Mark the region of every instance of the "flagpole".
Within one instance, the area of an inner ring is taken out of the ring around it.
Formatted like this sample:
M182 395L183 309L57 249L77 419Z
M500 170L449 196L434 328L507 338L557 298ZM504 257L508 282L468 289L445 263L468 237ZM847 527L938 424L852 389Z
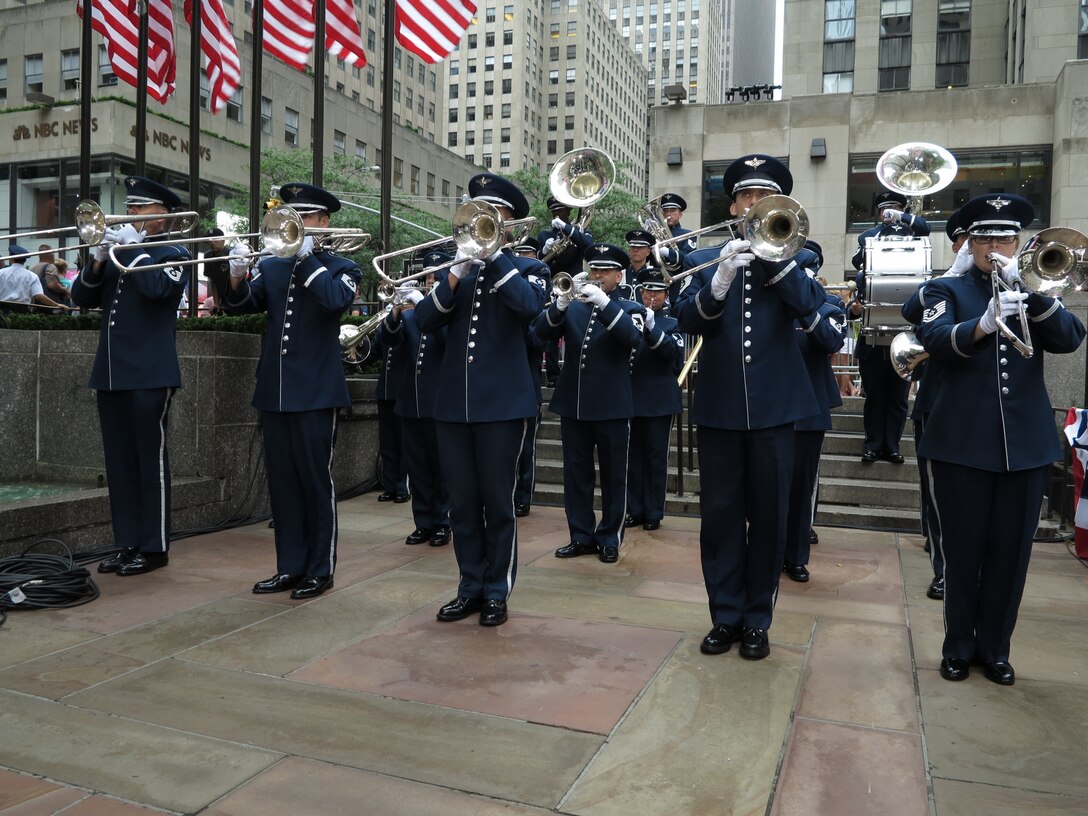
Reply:
M91 115L93 76L92 50L93 46L92 29L92 16L91 0L84 0L81 34L80 107L80 130L79 197L81 201L90 199L91 130Z
M190 30L191 34L190 53L189 144L189 173L190 209L200 212L200 91L202 27L202 0L194 0L190 5ZM196 317L198 313L198 286L197 265L192 263L189 267L189 317ZM209 86L209 101L211 91Z
M262 104L263 48L263 32L264 4L263 0L253 0L252 16L252 57L253 72L251 80L250 175L250 202L248 232L257 232L261 219L261 204L265 199L265 194L260 190L261 182Z
M325 85L325 74L327 61L326 40L326 0L316 0L314 9L315 25L314 60L313 143L313 156L312 183L318 186L323 186L324 135Z
M145 175L146 159L147 80L148 72L149 9L146 0L138 0L137 5L139 20L138 63L137 67L135 149L135 175L141 176Z
M381 237L380 252L389 252L391 244L391 201L393 174L393 157L392 153L393 131L393 59L395 44L395 10L396 0L386 0L385 10L383 51L381 163L380 205L381 209Z

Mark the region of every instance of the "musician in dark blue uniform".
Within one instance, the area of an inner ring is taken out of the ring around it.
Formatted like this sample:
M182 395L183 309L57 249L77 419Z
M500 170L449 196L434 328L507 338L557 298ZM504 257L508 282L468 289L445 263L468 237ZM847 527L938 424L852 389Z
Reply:
M720 261L684 280L675 311L681 331L704 336L692 415L697 426L701 474L701 557L714 627L700 645L704 653L721 654L739 640L741 657L760 660L769 654L768 636L786 545L786 517L794 454L794 422L819 410L794 334L794 321L814 313L824 301L823 289L794 260L766 261L755 257L747 240L732 240L722 247L690 252L684 262L688 269L718 257ZM732 197L731 211L735 218L767 194L789 194L793 180L787 167L769 155L751 154L734 161L723 176L724 188Z
M519 460L517 481L515 491L515 516L524 517L529 515L535 490L536 450L536 443L542 417L541 410L543 399L541 390L542 382L541 363L546 350L530 331L525 342L535 389L537 394L538 408L537 414L525 436ZM525 258L538 259L540 252L540 242L532 236L525 236L512 247L514 254ZM558 353L556 349L554 363L555 368L554 376L548 375L552 382L558 375ZM538 274L542 274L548 268L542 264L538 269ZM546 285L550 292L550 276ZM553 361L549 358L548 365L552 365ZM546 277L551 275L548 269Z
M378 330L380 343L394 350L394 368L404 368L394 411L401 422L402 454L412 487L412 509L416 529L406 538L405 545L417 545L428 542L434 547L448 544L451 536L448 493L441 469L436 431L432 415L437 393L437 380L445 350L447 329L443 327L433 332L420 331L413 308L424 298L415 280L399 286L391 311ZM453 259L441 251L432 251L423 256L424 267L435 267ZM433 276L426 276L427 286L433 286Z
M320 239L307 234L296 256L262 258L248 282L244 245L234 248L231 255L231 293L225 306L234 313L267 312L266 332L257 371L257 382L252 403L261 413L270 504L275 525L276 575L253 585L254 594L290 591L293 599L315 598L333 587L338 530L335 487L331 476L338 408L350 405L342 364L339 336L340 318L350 307L363 277L356 263L322 248ZM340 209L340 201L330 193L311 184L291 183L280 187L282 201L296 210L306 228L328 228L330 215Z
M922 534L926 540L925 549L930 558L933 574L926 595L933 600L944 600L944 567L940 518L933 505L928 461L918 452L917 457L920 487L920 520ZM915 365L911 380L918 384L911 414L916 451L920 449L926 425L943 371L941 361L934 359L923 359ZM948 278L961 276L974 265L966 231L959 223L959 212L955 211L946 222L946 232L956 253L956 261L942 276ZM901 311L903 318L914 325L916 335L924 313L924 293L927 285L937 279L931 279L922 284L905 303Z
M902 464L904 460L900 452L900 443L907 415L910 384L898 377L890 363L889 345L874 342L863 334L858 340L855 351L865 397L863 412L865 435L861 462L870 464L882 458L895 464ZM860 270L856 278L857 294L850 306L850 315L857 317L863 314L864 306L862 301L865 291L865 244L867 238L922 237L930 235L930 227L923 217L905 212L906 197L899 193L888 191L877 195L875 203L881 222L858 236L859 247L852 259L854 268Z
M684 338L667 307L667 286L662 273L643 268L638 288L641 300L646 310L644 333L633 360L631 373L633 401L627 483L627 509L625 527L641 526L650 531L658 529L664 516L668 461L673 420L682 410L681 388L676 380L684 364Z
M681 219L687 207L686 200L677 193L665 193L660 198L661 211L667 227L674 238L690 235L693 231L681 226ZM687 254L697 249L696 238L687 238L675 243L670 247L661 247L660 253L665 269L671 274L680 269ZM670 303L676 304L680 288L679 282L669 287L669 297Z
M1056 299L1035 293L1001 290L995 297L991 280L993 273L1010 282L1018 277L1016 254L1020 232L1035 216L1030 202L1016 194L990 193L968 201L959 212L968 233L974 265L963 277L937 279L925 287L920 339L931 359L943 364L943 372L919 451L929 461L934 503L940 518L945 565L945 635L940 673L947 681L967 679L972 662L982 665L986 678L1001 685L1013 685L1016 676L1009 660L1011 636L1015 625L1049 467L1063 455L1044 379L1045 354L1074 352L1085 337L1085 326ZM1029 337L1035 352L1025 359L1015 344ZM1017 338L1015 342L999 329L996 311ZM1026 306L1026 321L1020 321L1019 306ZM999 255L998 270L988 256Z
M625 273L624 281L635 288L645 279L657 284L664 279L660 270L656 268L652 260L652 249L656 241L653 234L643 229L635 229L626 233L625 237L630 264Z
M541 246L540 256L547 265L552 276L560 272L565 272L573 277L583 270L583 257L585 250L593 244L593 236L591 232L578 226L572 219L572 209L552 196L547 199L547 208L553 217L551 228L539 232L538 240ZM545 347L546 381L547 387L554 387L560 372L558 340L553 338Z
M375 395L378 417L378 481L382 488L377 498L379 502L406 503L410 498L407 469L403 454L402 422L395 409L397 397L401 390L407 366L396 364L397 352L379 336L373 345L371 353L380 353L381 361L378 371Z
M517 575L517 540L513 498L519 456L526 433L538 412L538 399L525 349L528 326L541 309L546 295L544 264L500 249L481 263L466 259L459 250L460 259L415 309L420 331L433 332L448 325L447 346L437 385L440 396L433 407L443 472L450 495L450 513L460 577L457 596L438 611L438 621L457 621L479 611L481 625L496 626L507 621L507 602ZM525 217L530 209L525 196L510 180L485 172L469 179L469 195L497 207L504 220Z
M795 322L795 336L803 358L819 409L818 413L797 420L795 424L795 454L787 523L787 535L783 572L792 580L803 583L810 579L808 567L811 543L810 536L816 509L820 458L825 434L832 426L831 409L843 404L829 357L843 347L847 325L844 302L837 295L825 294L825 300L815 312ZM815 241L809 241L794 259L815 279L823 263L822 249Z
M574 292L556 295L553 303L534 321L532 332L542 340L564 337L566 360L549 408L560 416L564 463L564 500L571 542L555 551L556 557L564 558L596 553L605 564L617 561L624 530L628 445L633 407L630 370L632 354L641 341L644 323L644 307L619 297L617 286L630 261L624 250L609 244L597 244L585 251L589 274L579 275ZM592 504L595 481L594 450L601 469L602 518L597 522Z
M184 265L142 270L138 267L189 260L186 249L166 242L167 217L111 227L72 287L72 303L83 309L102 308L99 342L89 384L96 394L108 484L114 540L119 552L100 562L97 570L127 576L155 570L168 564L171 504L171 481L167 442L167 425L171 398L182 383L175 342L175 320L187 277ZM125 179L127 213L139 216L169 213L180 206L180 197L162 185L145 178L133 176ZM111 245L123 265L138 268L132 274L122 274L108 254Z

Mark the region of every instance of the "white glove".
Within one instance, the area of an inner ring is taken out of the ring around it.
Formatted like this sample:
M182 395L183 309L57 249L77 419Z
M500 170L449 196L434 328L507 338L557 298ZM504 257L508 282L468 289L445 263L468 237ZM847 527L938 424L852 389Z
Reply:
M944 274L948 277L958 277L963 275L974 266L973 255L970 248L970 240L968 239L963 244L959 250L953 263L950 267Z
M313 254L314 250L314 243L312 235L306 235L297 253L297 258L306 258Z
M128 245L141 243L146 237L146 233L137 229L131 224L126 223L117 230L117 241L121 244Z
M904 214L904 212L888 208L884 210L882 217L885 224L889 224L898 223L902 221Z
M101 244L96 246L94 253L94 260L104 262L108 260L110 247L115 244L119 243L119 232L118 228L112 227L106 227Z
M237 279L244 278L249 270L250 264L249 258L244 257L253 251L246 243L238 243L233 246L228 256L230 276Z
M556 239L554 238L548 238L543 245L542 252L545 253L549 252L554 244Z
M991 259L999 264L1001 280L1010 287L1014 285L1014 282L1022 286L1023 281L1018 268L1018 260L1015 258L1008 258L998 253L991 253Z
M555 306L560 312L564 312L569 306L572 299L570 295L568 294L557 293L555 297Z
M566 222L559 218L553 218L551 225L554 229L559 231L568 236L572 234L574 227Z
M750 242L743 239L735 239L728 242L722 249L719 255L720 260L711 285L711 294L717 300L724 300L727 292L736 276L738 269L751 263L755 258L754 254L750 252Z
M404 295L404 299L414 305L415 305L422 301L424 296L418 289L411 289Z
M576 298L581 302L586 303L598 308L603 308L607 306L610 300L607 294L598 286L592 283L585 283L579 289Z
M1006 320L1019 312L1019 303L1028 297L1027 292L1000 291L998 301L1002 319ZM992 297L979 323L979 328L986 334L993 334L997 329L994 300Z
M468 255L465 254L462 249L458 248L455 257L455 262L450 268L450 272L458 279L462 278L472 267L472 262Z
M659 250L660 259L663 265L669 267L673 267L679 264L681 260L679 250L674 247L665 247Z
M646 307L646 314L644 326L646 331L650 331L654 328L655 322L655 313L652 308Z

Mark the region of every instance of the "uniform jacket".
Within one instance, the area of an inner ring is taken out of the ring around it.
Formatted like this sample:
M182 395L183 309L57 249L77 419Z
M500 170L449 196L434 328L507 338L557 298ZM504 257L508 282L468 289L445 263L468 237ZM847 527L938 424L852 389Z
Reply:
M266 258L257 266L250 281L228 297L225 307L232 312L267 312L266 329L256 376L257 382L252 404L261 411L296 412L350 405L342 364L342 352L338 337L341 316L350 307L361 279L361 272L354 262L330 252L321 251L304 258Z
M859 235L858 242L859 246L852 258L852 264L856 270L860 270L864 267L866 238L895 237L922 237L930 235L931 231L927 221L919 215L905 214L900 222L892 224L879 224L867 230ZM863 288L858 292L864 292Z
M582 261L585 250L594 243L592 233L587 230L575 229L572 234L570 245L556 257L550 260L547 265L551 274L562 271L574 276L582 271ZM538 239L542 248L547 240L551 238L559 239L561 233L553 227L539 232Z
M831 365L829 355L838 352L844 344L847 324L844 301L837 296L828 294L818 310L795 323L795 336L807 369L819 409L819 413L797 420L794 430L803 431L826 431L832 428L831 408L842 405L842 398Z
M417 419L431 418L435 400L438 394L437 382L445 350L447 329L443 327L434 332L421 332L413 309L402 311L396 318L391 312L378 330L381 345L391 347L394 368L400 372L400 386L396 396L395 414Z
M794 259L774 263L757 258L750 266L740 268L723 301L716 300L711 293L711 283L717 268L714 264L683 280L675 311L681 331L705 336L700 358L700 372L691 415L698 425L730 430L751 430L778 426L819 412L794 332L794 321L814 313L824 301L824 291ZM685 259L685 268L692 268L717 256L721 247L693 251Z
M653 329L646 329L634 356L631 371L634 410L633 416L643 417L662 416L678 414L682 411L681 389L676 380L684 364L684 336L679 330L676 319L669 314L666 308L656 313Z
M416 319L421 331L432 332L448 325L446 351L438 379L441 398L435 404L433 419L450 422L487 422L536 417L538 412L538 392L534 389L526 347L526 334L529 324L540 311L546 296L544 264L534 259L517 257L506 250L483 266L476 265L466 273L455 291L445 276L415 308Z
M101 275L93 272L93 260L84 268L72 287L72 303L82 308L101 308L103 313L98 346L89 384L92 389L108 391L133 390L181 386L181 377L176 348L175 332L177 312L187 278L186 268L182 266L121 274L113 262L107 259ZM183 247L150 239L143 243L117 250L118 257L127 267L186 260L191 257Z
M913 372L912 379L917 385L911 419L925 419L929 414L943 374L943 365L939 360L928 358L918 364ZM924 289L937 279L931 279L922 283L901 308L901 313L905 320L913 324L917 337L924 313Z
M633 412L631 377L632 354L642 340L645 308L629 300L622 299L616 290L610 294L610 302L602 309L576 300L563 312L552 303L534 322L533 331L542 341L563 336L565 343L565 361L549 407L552 412L565 417L588 421L630 418Z
M682 256L686 256L690 252L696 251L697 243L695 238L689 238L679 242L674 245L679 251ZM671 233L674 238L690 234L693 231L678 225L670 228Z
M1044 379L1044 353L1069 353L1078 348L1085 334L1085 326L1056 299L1032 293L1026 301L1030 335L1036 354L1027 360L998 332L973 343L972 335L992 296L990 273L973 267L964 277L936 279L928 284L921 296L924 309L919 337L932 359L941 363L944 370L918 453L925 458L959 464L993 472L1018 471L1047 465L1061 457L1062 452ZM1022 337L1024 333L1017 316L1005 321Z

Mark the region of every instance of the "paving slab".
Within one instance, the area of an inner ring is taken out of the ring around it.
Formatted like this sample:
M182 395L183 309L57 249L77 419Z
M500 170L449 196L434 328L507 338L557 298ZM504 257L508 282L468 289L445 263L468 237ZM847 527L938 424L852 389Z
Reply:
M0 667L10 666L68 648L77 644L97 639L101 636L99 633L74 627L59 627L41 619L35 609L21 612L9 612L7 620L0 628Z
M584 816L679 814L765 814L770 800L775 773L788 729L803 656L800 650L773 646L769 658L756 662L742 660L734 651L718 656L703 656L698 649L700 638L687 636L627 717L580 778L559 810Z
M302 682L169 659L71 696L72 704L107 713L123 712L129 717L224 740L241 741L281 754L300 756L542 807L554 807L603 740L600 736L487 715L323 687Z
M963 782L943 779L933 779L933 788L937 812L942 816L976 816L981 813L987 816L1064 816L1083 816L1088 813L1088 799L1050 794L1002 786Z
M0 741L0 765L44 776L71 785L89 788L127 800L169 810L194 813L280 758L281 754L238 742L228 742L157 725L0 690L0 730L6 737ZM116 709L124 710L127 702L118 695L112 701ZM164 694L171 695L173 690L163 689Z
M681 638L676 632L590 621L516 614L502 627L479 627L474 616L461 622L443 623L434 620L435 606L405 618L398 624L335 652L288 676L292 679L542 723L603 734L609 733Z

